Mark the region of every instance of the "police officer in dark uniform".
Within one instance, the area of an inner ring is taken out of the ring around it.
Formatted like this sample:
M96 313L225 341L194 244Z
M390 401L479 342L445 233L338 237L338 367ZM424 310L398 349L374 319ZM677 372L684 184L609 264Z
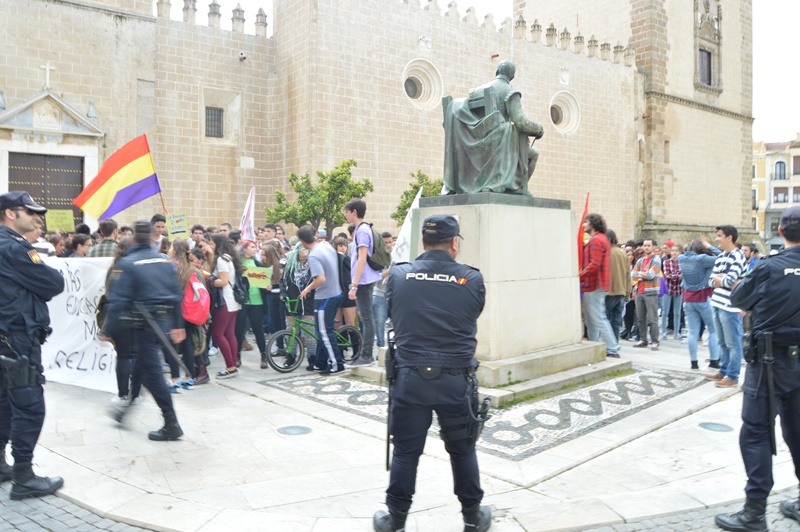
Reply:
M34 448L39 438L45 415L45 401L43 393L44 376L41 361L41 346L51 331L47 302L64 290L64 280L57 270L44 264L38 253L22 235L36 228L47 209L35 203L27 192L13 191L0 195L0 299L3 303L0 307L0 482L14 478L10 498L14 500L51 494L63 486L63 479L40 477L33 473L31 465ZM5 448L10 439L12 444L13 468L5 463Z
M491 526L491 510L480 504L483 497L475 448L477 435L469 431L470 417L474 418L473 387L477 394L477 382L474 378L477 322L485 303L485 289L482 276L477 269L455 262L459 249L459 226L455 218L447 215L433 215L424 220L422 233L424 252L414 262L395 264L390 271L385 291L389 313L394 325L396 348L396 376L391 388L389 428L393 436L394 450L386 502L389 512L377 511L373 521L375 530L381 532L402 530L415 492L416 474L419 458L423 451L433 412L436 412L445 446L450 456L454 480L454 490L462 506L465 530L484 531Z
M746 501L743 509L737 513L716 515L715 522L721 528L732 531L767 531L765 516L767 497L773 487L772 456L776 452L774 426L776 413L780 414L783 438L790 450L796 473L800 481L800 367L797 362L800 349L800 206L787 208L781 215L779 231L785 242L785 249L780 253L757 262L755 267L744 277L731 294L731 305L752 312L751 349L744 354L748 363L743 390L742 428L740 434L740 447L748 480L745 487ZM800 521L800 501L796 499L780 503L780 510L785 516Z
M133 329L134 339L139 351L134 373L138 374L142 383L152 394L164 417L165 422L162 428L147 434L150 440L159 441L176 440L184 434L178 423L170 393L163 377L158 351L163 346L154 326L164 333L168 332L172 341L177 344L185 340L185 332L181 309L182 294L180 288L176 265L151 249L152 225L146 221L137 221L134 226L135 243L112 271L108 297L109 303L105 329L111 337L116 336L115 332L125 327ZM115 409L114 418L121 423L127 407L121 406Z

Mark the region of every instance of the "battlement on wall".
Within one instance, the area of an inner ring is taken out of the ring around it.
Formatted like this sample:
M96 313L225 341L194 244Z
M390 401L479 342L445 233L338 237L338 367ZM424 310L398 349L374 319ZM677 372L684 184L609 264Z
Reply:
M527 21L520 14L513 22L510 16L505 18L498 27L491 13L485 15L483 21L479 21L474 7L468 7L462 17L456 0L449 2L443 11L438 0L400 0L402 4L420 7L424 10L452 21L470 26L483 28L488 32L495 32L511 36L516 39L547 47L558 48L591 58L609 61L631 67L635 62L635 51L631 45L623 46L619 41L613 46L608 42L599 42L592 34L587 42L579 31L574 37L566 27L559 31L552 22L544 31L537 18L528 28Z
M221 7L217 0L213 0L208 7L208 27L219 29L222 16ZM245 23L245 12L238 3L232 11L232 33L244 33ZM183 0L183 22L190 24L196 24L197 0ZM267 16L262 7L258 9L255 20L255 33L256 37L267 37ZM157 17L170 19L170 10L173 3L169 0L157 0L156 4L157 12Z

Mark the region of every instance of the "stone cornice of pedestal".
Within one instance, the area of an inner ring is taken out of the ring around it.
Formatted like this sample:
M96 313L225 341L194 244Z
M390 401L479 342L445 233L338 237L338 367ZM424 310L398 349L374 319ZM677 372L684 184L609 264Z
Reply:
M520 206L569 210L571 207L571 202L567 200L540 198L519 194L512 194L485 192L471 194L455 194L420 198L420 207L434 207L464 205L490 204Z

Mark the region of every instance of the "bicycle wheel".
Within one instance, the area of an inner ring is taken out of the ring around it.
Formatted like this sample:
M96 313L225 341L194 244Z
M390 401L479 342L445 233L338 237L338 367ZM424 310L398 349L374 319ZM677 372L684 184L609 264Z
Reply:
M336 329L337 344L341 352L344 361L349 362L355 359L361 354L363 342L361 332L354 326L348 324Z
M304 347L299 337L295 336L291 331L285 330L272 334L266 348L267 354L267 360L270 366L276 371L282 373L287 373L293 371L303 363L304 359Z

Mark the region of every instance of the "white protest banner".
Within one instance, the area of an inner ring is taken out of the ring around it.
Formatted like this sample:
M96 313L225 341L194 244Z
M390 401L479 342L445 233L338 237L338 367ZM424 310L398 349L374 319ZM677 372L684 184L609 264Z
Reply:
M47 380L87 388L111 392L117 392L115 372L116 353L112 344L97 339L96 311L98 302L105 289L106 274L112 262L112 258L64 258L48 257L43 259L46 264L58 270L66 282L64 291L50 301L48 305L53 332L42 347L42 362Z

